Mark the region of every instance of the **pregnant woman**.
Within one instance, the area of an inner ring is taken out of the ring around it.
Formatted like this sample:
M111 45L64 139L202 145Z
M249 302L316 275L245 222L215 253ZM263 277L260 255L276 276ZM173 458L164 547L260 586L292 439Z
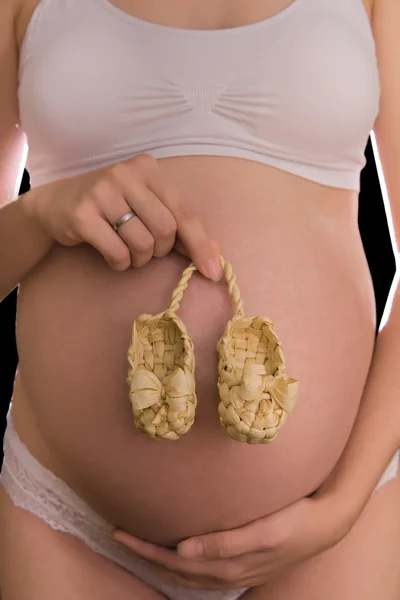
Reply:
M399 600L400 482L397 472L400 441L400 301L396 295L388 323L375 340L375 309L373 288L357 225L359 183L369 131L375 131L387 182L398 238L400 230L400 139L399 4L387 0L327 0L2 0L0 4L0 265L0 297L6 296L18 283L17 339L19 362L4 444L0 514L0 581L2 600L158 600L228 599L265 600ZM219 254L233 266L247 315L267 315L282 345L288 375L299 382L297 404L272 443L250 444L232 439L219 421L218 360L216 345L235 309L222 273ZM196 267L178 311L194 346L197 405L193 427L177 440L154 440L135 426L126 378L133 320L143 313L158 314L169 306L172 292L192 259ZM32 190L14 201L27 148Z

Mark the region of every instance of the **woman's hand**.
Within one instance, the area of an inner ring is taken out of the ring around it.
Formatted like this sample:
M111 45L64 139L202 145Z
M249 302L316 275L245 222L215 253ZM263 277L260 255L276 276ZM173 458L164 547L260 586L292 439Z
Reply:
M49 235L62 245L73 246L85 242L90 244L100 252L111 267L121 272L131 266L138 267L145 265L153 257L162 257L169 253L173 247L192 259L202 274L214 280L221 279L222 273L218 257L219 249L215 241L210 238L200 220L176 188L160 169L158 161L148 154L141 154L128 160L72 177L36 187L24 197L24 204L27 214L36 220ZM121 225L117 235L112 226L121 216L132 209L138 216Z
M223 590L257 586L267 583L270 577L285 568L307 559L335 545L345 536L357 519L355 514L350 515L332 496L320 496L316 494L293 503L283 509L235 530L214 533L186 540L179 544L176 551L142 541L124 532L117 530L113 533L114 538L142 557L158 565L164 578L170 581L192 588Z

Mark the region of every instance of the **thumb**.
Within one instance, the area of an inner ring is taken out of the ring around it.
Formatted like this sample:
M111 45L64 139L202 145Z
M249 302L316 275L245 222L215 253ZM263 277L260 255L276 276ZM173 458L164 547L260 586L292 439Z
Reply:
M173 247L177 252L195 262L195 259L191 255L186 247L177 236ZM215 258L214 263L213 271L213 275L208 274L207 277L209 277L215 281L218 281L223 278L223 272L220 263L219 258ZM212 240L211 244L214 249L217 257L220 251L218 244ZM199 268L197 264L196 263L196 267Z

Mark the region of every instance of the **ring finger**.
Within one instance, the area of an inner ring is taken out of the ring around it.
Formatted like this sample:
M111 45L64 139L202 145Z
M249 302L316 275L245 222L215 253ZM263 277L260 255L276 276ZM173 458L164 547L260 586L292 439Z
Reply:
M153 255L157 257L162 257L169 253L174 246L176 233L176 223L175 219L169 210L155 193L140 181L134 181L124 193L125 200L136 213L153 237L154 243Z
M117 233L129 248L131 259L131 265L138 268L148 263L153 256L154 244L154 239L152 235L136 213L135 215L125 222L121 224L118 229ZM111 210L105 210L105 216L112 227L123 215L133 210L126 202L121 200L118 204L118 208L114 205Z

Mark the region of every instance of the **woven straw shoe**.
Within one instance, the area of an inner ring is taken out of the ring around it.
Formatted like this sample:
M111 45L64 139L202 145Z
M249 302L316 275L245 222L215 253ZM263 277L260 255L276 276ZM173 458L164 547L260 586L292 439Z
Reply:
M273 324L267 317L246 317L242 308L243 304L231 265L221 255L220 260L228 285L229 292L235 305L235 314L227 324L223 335L218 342L217 349L219 353L218 374L218 387L221 400L218 407L220 421L231 438L251 444L272 442L296 403L299 382L285 374L285 363L280 342L273 329ZM193 345L185 326L176 313L189 280L196 268L192 262L184 271L181 279L173 293L170 308L155 316L143 313L134 321L132 340L128 350L129 370L127 380L130 387L129 395L131 402L136 426L153 438L176 440L190 429L194 421L196 404L194 368L195 364Z

